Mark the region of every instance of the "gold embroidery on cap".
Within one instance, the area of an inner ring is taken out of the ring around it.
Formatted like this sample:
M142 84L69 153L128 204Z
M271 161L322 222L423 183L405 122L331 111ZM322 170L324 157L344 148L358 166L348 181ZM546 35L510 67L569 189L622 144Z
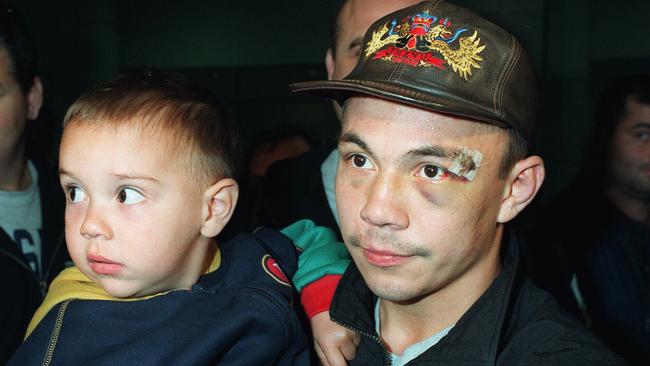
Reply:
M480 39L476 30L470 37L458 37L469 30L465 26L454 31L450 31L451 23L447 18L441 19L425 11L402 19L398 24L397 18L374 31L365 51L366 58L374 55L373 59L405 64L415 67L436 67L445 70L444 63L450 65L454 72L466 80L472 75L473 68L481 68L480 61L484 60L479 54L487 47L480 44ZM452 49L450 45L457 41L458 49ZM442 58L434 56L434 52L438 53Z

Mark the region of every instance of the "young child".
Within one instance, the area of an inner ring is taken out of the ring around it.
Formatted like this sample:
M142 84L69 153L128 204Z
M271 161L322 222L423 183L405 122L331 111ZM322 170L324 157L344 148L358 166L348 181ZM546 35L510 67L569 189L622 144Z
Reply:
M308 343L292 307L293 289L289 280L297 268L297 252L289 240L281 234L265 228L218 245L215 238L231 217L238 197L238 186L233 178L235 159L235 137L221 107L211 95L179 76L158 72L147 71L117 78L81 96L70 108L65 118L59 164L61 184L66 194L65 230L67 245L75 266L62 272L52 285L45 301L30 324L26 340L9 364L78 365L187 365L229 364L246 365L309 365ZM347 263L343 245L332 245L333 235L315 230L312 224L301 222L285 230L310 258L302 278L322 278L309 286L323 283L325 298L309 299L311 314L327 308L336 280L322 274L341 274ZM314 251L329 251L334 253L313 255Z

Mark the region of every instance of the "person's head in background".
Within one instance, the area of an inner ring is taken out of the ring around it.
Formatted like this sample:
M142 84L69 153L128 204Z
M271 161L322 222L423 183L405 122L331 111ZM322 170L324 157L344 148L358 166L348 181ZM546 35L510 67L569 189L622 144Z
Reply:
M269 131L265 131L257 138L253 141L248 162L248 176L251 178L260 178L264 177L269 166L278 161L295 157L309 150L318 144L317 140L301 129L293 127L282 127L277 129Z
M329 80L337 80L342 79L352 71L359 59L364 35L372 23L383 16L397 10L417 3L422 0L341 0L338 13L331 25L330 36L330 45L326 52L325 63ZM341 112L339 104L333 103L337 116L341 119Z
M27 120L35 120L39 114L43 99L43 87L37 72L36 50L21 17L11 8L0 4L0 190L13 191L26 189L31 180L27 165L27 159L25 155L25 131Z
M82 95L69 109L65 117L59 164L61 184L66 195L65 232L69 253L79 270L111 295L117 297L139 297L169 290L188 288L209 268L216 249L215 237L229 221L237 201L239 187L233 179L236 159L236 139L229 121L221 106L213 95L179 75L148 70L120 76Z
M592 178L596 178L604 183L604 192L614 205L626 215L636 221L647 221L650 210L650 75L635 75L617 79L607 85L599 99L596 114L596 123L593 137L586 163ZM607 177L601 176L603 165L605 163Z

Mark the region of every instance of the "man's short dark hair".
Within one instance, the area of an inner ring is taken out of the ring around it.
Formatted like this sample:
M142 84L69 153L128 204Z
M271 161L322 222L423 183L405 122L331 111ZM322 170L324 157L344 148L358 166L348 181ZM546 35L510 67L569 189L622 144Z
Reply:
M33 85L33 80L37 73L37 57L36 50L29 33L20 14L14 9L0 2L0 49L5 48L9 54L10 62L10 71L20 86L23 93L27 93Z
M524 138L515 130L509 127L505 132L507 139L507 143L501 159L499 170L499 178L503 180L507 178L513 166L519 161L527 157L530 153L528 144Z
M178 156L185 161L189 173L206 185L212 185L221 178L234 177L238 152L235 133L225 109L213 94L180 74L156 70L146 69L123 74L85 93L75 101L68 110L64 119L64 133L67 126L81 124L119 126L127 126L163 139L172 156Z
M619 121L626 116L627 110L627 101L628 97L632 97L637 103L650 104L650 75L634 75L617 79L609 83L605 88L598 101L596 115L596 135L600 138L599 142L606 142L612 135Z
M522 135L512 128L504 128L485 123L477 122L487 131L493 133L498 133L503 134L506 138L506 143L500 160L499 169L499 179L507 179L513 166L519 161L527 157L530 153L530 147L527 141L523 137Z
M602 174L603 162L607 161L609 153L609 144L619 121L627 115L627 101L629 96L639 103L650 104L650 75L645 75L641 74L622 77L614 80L607 84L597 101L597 105L594 124L590 139L586 144L583 173L590 177ZM602 179L595 182L603 181Z

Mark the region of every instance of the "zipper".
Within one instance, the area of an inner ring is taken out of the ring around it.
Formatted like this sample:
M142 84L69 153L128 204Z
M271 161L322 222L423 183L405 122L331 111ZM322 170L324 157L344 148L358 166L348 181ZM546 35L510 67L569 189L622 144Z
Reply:
M45 297L47 290L47 285L48 279L52 270L54 266L62 244L64 241L64 233L61 233L57 242L57 244L53 252L47 269L43 273L42 278L39 282L40 287L42 296Z
M60 333L62 326L64 316L68 305L73 299L68 299L62 303L58 311L53 331L48 345L46 354L42 364L44 366L49 366L52 360L53 355Z
M380 345L383 352L384 365L391 366L392 364L392 360L388 351L383 341L376 334L372 334L354 327L352 326L334 319L332 319L335 323L354 332L371 339Z
M58 241L52 257L47 269L43 273L42 278L39 279L29 265L26 264L24 260L3 249L0 248L0 253L4 254L13 260L29 272L39 288L42 298L44 298L47 291L47 281L56 261L57 255L64 241L64 234L61 234Z

